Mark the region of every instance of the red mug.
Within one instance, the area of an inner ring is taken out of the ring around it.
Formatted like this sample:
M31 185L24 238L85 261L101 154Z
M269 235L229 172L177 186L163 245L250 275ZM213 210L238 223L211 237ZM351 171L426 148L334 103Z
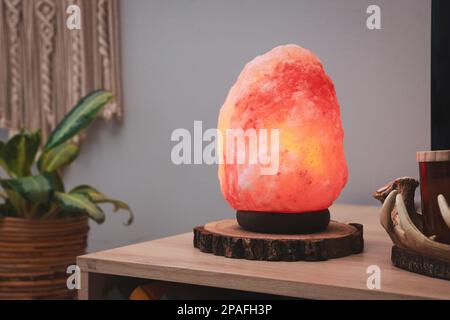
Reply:
M450 199L450 150L442 151L426 151L417 153L417 160L419 164L420 176L420 184L423 224L423 232L427 237L436 236L436 240L443 243L450 244L450 229L445 222L441 214L438 202L438 196L442 194L449 203Z

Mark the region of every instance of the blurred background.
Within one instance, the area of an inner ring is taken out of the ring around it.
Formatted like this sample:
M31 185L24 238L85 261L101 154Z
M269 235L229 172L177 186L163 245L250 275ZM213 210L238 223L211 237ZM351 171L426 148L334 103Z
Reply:
M101 227L92 223L89 252L189 231L195 226L210 221L234 216L234 212L223 199L219 188L216 166L198 165L175 166L169 155L174 144L170 140L171 132L179 127L193 131L193 120L203 120L204 129L216 127L219 108L244 65L253 58L280 44L294 43L309 49L318 55L335 84L345 131L345 148L350 173L348 184L337 202L344 203L378 205L371 197L372 192L393 178L407 175L418 177L415 151L430 149L430 59L431 0L369 0L295 0L269 1L265 0L225 1L191 0L128 0L121 2L120 26L121 30L122 72L125 114L122 123L97 123L84 143L81 157L67 171L69 187L85 182L94 185L109 195L122 199L130 204L136 216L135 223L129 227L121 226L127 216L113 213ZM367 30L367 7L372 4L380 5L382 30Z

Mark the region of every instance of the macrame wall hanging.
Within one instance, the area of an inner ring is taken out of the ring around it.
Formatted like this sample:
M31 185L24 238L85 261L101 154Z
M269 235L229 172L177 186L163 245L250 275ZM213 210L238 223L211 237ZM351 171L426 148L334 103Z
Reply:
M32 130L40 128L44 139L55 126L83 95L97 89L108 89L114 93L115 101L106 107L102 116L107 119L122 117L122 99L120 79L120 72L118 20L118 0L0 0L0 126L9 129L12 133L24 128ZM69 8L80 9L81 29L69 29L67 22L71 14Z

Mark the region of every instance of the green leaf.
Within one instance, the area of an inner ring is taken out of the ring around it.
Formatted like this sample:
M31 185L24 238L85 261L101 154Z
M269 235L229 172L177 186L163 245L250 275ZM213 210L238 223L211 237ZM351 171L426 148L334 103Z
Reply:
M41 204L49 202L53 194L52 179L55 179L47 174L45 175L41 175L11 179L0 180L0 183L7 195L8 199L15 210L17 215L26 218L33 218Z
M25 201L18 192L8 185L3 185L3 183L2 182L2 187L3 187L8 197L8 199L11 205L14 209L16 216L23 217L23 216L27 216L28 212L26 210Z
M35 159L40 143L40 131L30 133L22 132L11 138L4 147L3 154L4 161L10 173L11 173L16 177L22 177L31 175L31 168Z
M40 205L37 209L37 215L42 219L48 219L57 218L60 214L62 210L60 206L53 200L50 202L44 203ZM65 192L64 184L58 172L54 170L54 172L45 173L48 178L51 186L54 192Z
M47 174L41 174L36 176L24 177L15 179L1 180L0 182L2 186L7 193L9 198L14 202L11 198L10 191L13 190L19 194L25 201L33 203L43 203L48 202L51 198L54 190L52 186L52 181L53 177Z
M52 172L57 170L71 163L78 157L80 150L78 146L70 142L66 142L54 148L48 150L43 153L40 157L38 163L38 168L40 172Z
M104 222L105 216L103 212L87 195L81 194L70 194L59 192L55 192L55 198L56 202L60 205L62 209L68 212L75 213L81 213L86 214L95 221L100 224Z
M53 190L56 191L61 192L65 192L65 190L64 183L61 177L57 171L53 171L55 172L51 172L45 173L45 175L48 179Z
M4 159L5 149L5 143L2 141L0 141L0 166L8 175L12 175L11 174L7 165Z
M80 101L66 116L57 126L50 136L44 148L45 152L67 141L76 135L83 129L89 126L109 101L113 98L112 93L103 90L99 90L91 93L80 100Z
M110 198L104 194L90 186L86 185L81 185L71 190L70 194L83 194L88 196L94 203L98 204L105 203L111 203L114 207L114 211L118 211L120 209L128 211L129 217L125 225L129 225L133 222L134 218L133 213L131 209L126 203L119 200L114 199Z
M9 200L17 212L18 216L24 216L27 218L34 218L38 216L42 216L42 212L46 207L54 209L54 202L52 202L55 191L64 192L64 186L61 178L56 171L32 176L6 180L0 180L0 183L7 194Z

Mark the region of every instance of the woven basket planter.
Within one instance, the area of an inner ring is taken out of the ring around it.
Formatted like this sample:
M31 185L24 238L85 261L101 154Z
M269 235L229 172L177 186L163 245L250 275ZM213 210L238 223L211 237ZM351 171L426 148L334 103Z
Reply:
M68 266L76 264L76 257L85 253L87 242L87 236L89 228L87 217L47 220L30 220L8 217L0 219L0 299L74 299L77 290L68 290L66 283L67 279L70 275L66 273Z

